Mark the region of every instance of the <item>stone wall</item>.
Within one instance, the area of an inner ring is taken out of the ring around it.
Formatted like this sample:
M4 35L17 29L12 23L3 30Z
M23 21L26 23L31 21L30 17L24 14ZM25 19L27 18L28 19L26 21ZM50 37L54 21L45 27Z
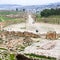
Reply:
M24 37L28 37L39 38L40 36L36 34L29 32L21 32L9 31L11 32L7 31L4 31L4 35L7 36L15 36Z

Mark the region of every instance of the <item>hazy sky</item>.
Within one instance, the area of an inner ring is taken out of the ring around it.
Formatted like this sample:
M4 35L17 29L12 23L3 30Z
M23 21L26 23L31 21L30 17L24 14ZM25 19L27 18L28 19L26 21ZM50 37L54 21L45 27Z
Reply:
M26 5L40 5L52 3L56 2L60 2L60 0L0 0L0 4L13 4Z

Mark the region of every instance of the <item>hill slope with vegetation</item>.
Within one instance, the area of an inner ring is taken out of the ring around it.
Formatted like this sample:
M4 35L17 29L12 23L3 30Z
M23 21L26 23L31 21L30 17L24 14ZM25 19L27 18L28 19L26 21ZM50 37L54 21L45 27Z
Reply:
M41 12L41 13L36 15L36 22L42 22L55 24L60 24L60 8L58 9L46 9L42 11Z

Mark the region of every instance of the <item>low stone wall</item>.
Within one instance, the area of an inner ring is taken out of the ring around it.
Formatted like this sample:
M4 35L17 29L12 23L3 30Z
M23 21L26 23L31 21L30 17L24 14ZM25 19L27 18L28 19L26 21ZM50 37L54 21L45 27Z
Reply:
M24 36L36 38L41 37L39 35L29 32L23 32Z
M21 32L9 31L4 31L2 32L4 33L0 34L0 38L1 36L4 37L2 36L7 37L17 37L15 38L19 37L17 38L22 37L27 37L38 38L42 38L46 39L55 40L59 38L60 38L60 33L58 34L54 31L50 31L45 34L40 34L40 35L32 33L33 32L28 32L24 31L26 32Z
M24 37L28 37L39 38L40 36L36 34L29 32L18 32L12 31L8 32L10 31L5 31L4 34L6 36L10 35L15 36Z

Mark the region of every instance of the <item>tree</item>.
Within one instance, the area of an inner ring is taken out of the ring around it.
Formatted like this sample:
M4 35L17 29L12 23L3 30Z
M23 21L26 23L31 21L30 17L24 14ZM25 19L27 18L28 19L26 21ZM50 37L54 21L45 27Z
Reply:
M16 8L16 11L18 11L18 8Z
M23 12L25 12L25 9L23 9Z
M41 12L41 16L43 17L47 17L53 15L60 15L60 8L55 8L57 9L46 9L42 11Z

